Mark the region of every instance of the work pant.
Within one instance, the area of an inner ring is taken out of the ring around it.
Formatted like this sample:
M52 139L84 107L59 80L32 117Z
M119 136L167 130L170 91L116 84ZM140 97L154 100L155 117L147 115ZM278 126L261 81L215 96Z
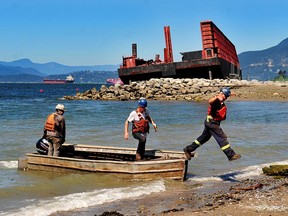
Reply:
M215 121L211 119L207 119L204 123L204 129L201 135L190 145L186 147L187 152L192 152L205 143L213 136L217 142L221 149L229 159L235 155L235 153L228 142L226 134L225 134L220 126L220 122Z
M132 134L135 139L139 140L138 146L136 151L137 155L138 153L141 157L142 160L144 158L145 148L147 133L133 132Z
M46 139L47 139L49 143L48 152L48 156L53 156L58 157L60 153L60 149L62 145L62 139L60 138L49 136L47 136Z

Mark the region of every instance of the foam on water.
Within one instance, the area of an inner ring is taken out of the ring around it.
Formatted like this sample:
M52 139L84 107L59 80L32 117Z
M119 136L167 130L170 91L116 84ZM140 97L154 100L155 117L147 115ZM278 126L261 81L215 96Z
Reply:
M201 177L193 177L188 179L188 181L205 182L212 182L231 181L236 181L261 175L263 172L262 173L262 168L268 166L277 164L278 165L288 165L288 160L284 160L286 161L271 162L273 163L265 164L254 165L248 166L238 170L233 170L229 172L213 176Z
M22 208L7 212L0 212L0 216L27 216L42 216L49 215L58 211L66 211L73 210L81 208L86 208L90 206L99 205L104 203L111 202L123 199L132 198L159 192L165 191L165 186L163 180L159 180L148 183L146 183L140 186L132 187L126 187L109 189L105 189L95 190L91 192L86 192L70 194L63 196L57 196L51 199L45 200L38 200L32 203L28 206Z
M14 169L18 167L18 161L0 161L0 168L3 168Z

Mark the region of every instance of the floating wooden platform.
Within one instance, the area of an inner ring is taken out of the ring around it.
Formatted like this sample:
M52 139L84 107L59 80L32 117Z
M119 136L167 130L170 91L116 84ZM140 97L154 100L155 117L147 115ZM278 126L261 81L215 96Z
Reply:
M139 161L135 161L136 149L130 148L123 148L103 146L97 146L77 144L75 145L69 144L65 144L63 154L59 157L55 157L33 153L28 153L25 158L19 159L19 169L32 170L37 170L57 172L66 171L71 172L76 171L102 173L106 173L117 174L117 177L122 178L127 178L137 180L160 178L168 178L178 180L185 180L188 166L188 162L183 152L163 150L146 150L144 160Z

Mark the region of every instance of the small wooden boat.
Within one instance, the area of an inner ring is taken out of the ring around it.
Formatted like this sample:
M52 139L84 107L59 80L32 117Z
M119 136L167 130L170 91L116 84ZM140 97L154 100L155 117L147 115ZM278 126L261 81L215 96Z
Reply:
M130 148L123 148L103 146L97 146L77 144L74 145L70 144L64 144L60 157L55 157L44 155L37 153L27 153L25 158L19 158L18 168L26 170L37 170L58 172L61 171L82 171L100 173L106 173L117 174L117 177L130 178L128 179L138 180L160 178L167 178L179 180L185 180L188 166L188 162L183 152L163 150L146 150L144 159L139 161L135 161L136 149Z

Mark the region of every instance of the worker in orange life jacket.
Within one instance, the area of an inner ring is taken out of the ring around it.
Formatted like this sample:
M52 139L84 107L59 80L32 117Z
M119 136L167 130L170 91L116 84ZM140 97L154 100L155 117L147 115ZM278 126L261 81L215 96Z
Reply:
M136 160L140 160L144 158L146 140L147 136L147 133L149 133L149 123L151 123L156 131L157 131L157 126L156 124L150 116L147 107L147 100L144 98L140 98L138 102L138 108L130 113L130 114L125 123L124 132L124 137L127 141L129 137L128 129L129 127L129 123L132 122L132 134L135 139L139 140L138 147L136 151Z
M49 115L48 116L45 123L44 128L44 133L43 138L47 139L49 143L48 154L48 156L53 156L58 157L60 152L60 149L62 145L65 141L66 133L66 128L65 119L63 115L65 111L65 108L63 104L58 104L55 109L57 111Z
M230 88L222 88L219 94L209 100L208 114L205 120L204 125L204 129L201 135L190 145L184 148L183 150L188 160L190 160L192 156L191 152L195 151L199 147L205 143L213 136L219 145L222 151L224 152L228 159L230 161L239 159L241 156L240 154L236 154L231 147L227 139L227 137L220 126L221 121L226 119L227 108L224 102L231 94Z

